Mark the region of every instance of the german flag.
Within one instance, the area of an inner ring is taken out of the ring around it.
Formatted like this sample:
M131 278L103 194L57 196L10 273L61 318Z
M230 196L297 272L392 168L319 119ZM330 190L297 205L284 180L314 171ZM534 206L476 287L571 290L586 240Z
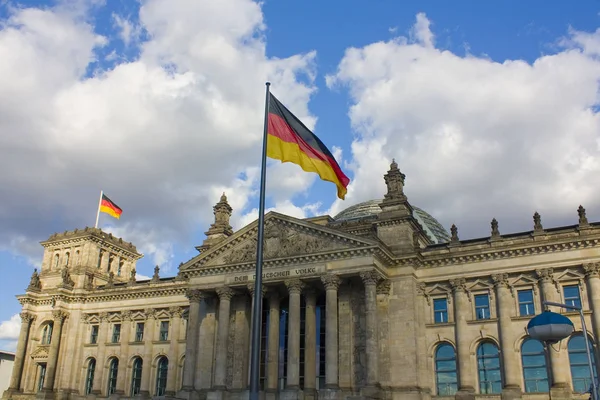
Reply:
M109 199L106 195L102 194L102 197L100 207L100 211L108 214L117 219L119 219L121 214L122 214L122 209L115 204L114 202Z
M267 143L267 156L285 162L291 162L298 165L306 172L316 172L322 180L333 182L337 187L337 195L340 199L344 199L347 192L347 186L350 179L344 174L331 153L318 137L314 134L274 96L270 93L268 116Z

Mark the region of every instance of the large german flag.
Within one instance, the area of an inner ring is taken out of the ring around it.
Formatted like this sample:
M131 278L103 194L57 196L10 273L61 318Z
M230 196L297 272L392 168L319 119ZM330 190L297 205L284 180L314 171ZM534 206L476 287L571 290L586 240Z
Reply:
M102 196L100 207L100 211L108 214L112 216L117 219L119 219L122 212L122 209L119 207L112 201L106 196L103 193Z
M291 162L298 165L306 172L316 172L324 180L332 182L337 186L337 194L339 198L344 199L347 192L347 186L350 180L343 172L329 150L318 137L314 134L274 96L270 94L268 115L267 146L267 156L285 162Z

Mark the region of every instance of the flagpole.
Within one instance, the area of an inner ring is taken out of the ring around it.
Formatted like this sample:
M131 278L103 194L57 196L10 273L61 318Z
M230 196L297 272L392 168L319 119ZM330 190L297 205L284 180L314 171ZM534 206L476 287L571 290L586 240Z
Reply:
M270 82L266 82L266 92L263 139L262 152L261 169L258 224L257 253L255 277L254 299L252 317L250 376L250 393L249 400L258 400L259 389L260 351L261 322L262 312L262 274L263 252L264 228L265 195L266 177L267 142L268 126L268 119L270 96Z
M103 192L101 189L100 195L97 212L96 220L95 224L95 228L98 228L99 218L101 206L103 194Z

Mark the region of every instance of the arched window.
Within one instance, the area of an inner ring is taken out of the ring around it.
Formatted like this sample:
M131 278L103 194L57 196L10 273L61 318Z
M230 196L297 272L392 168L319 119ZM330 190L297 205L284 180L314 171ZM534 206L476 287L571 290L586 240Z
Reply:
M109 367L109 371L107 389L107 394L110 395L114 393L115 393L116 389L118 372L119 362L118 358L113 358L110 362Z
M581 393L588 391L592 382L590 376L589 366L587 356L584 337L580 334L578 334L571 337L568 344L568 350L570 367L573 387L574 391ZM590 340L588 338L588 345L590 349L594 374L594 378L597 379L597 374L593 346Z
M163 356L159 359L157 368L156 385L156 396L162 396L165 394L167 381L168 365L168 358Z
M65 255L65 266L68 267L69 265L70 256L70 252L66 252Z
M86 376L85 390L85 394L87 395L91 393L93 389L93 384L96 365L96 360L93 358L89 360Z
M131 388L131 397L140 394L141 384L142 375L143 361L140 357L136 357L133 363L132 375Z
M477 353L477 357L479 381L480 393L485 394L496 394L502 392L502 381L500 364L499 349L493 342L483 342L478 346Z
M437 348L435 354L435 368L437 392L437 396L453 396L457 391L457 376L456 353L454 347L448 343L442 343Z
M119 261L118 269L117 272L117 276L121 276L123 267L124 265L124 261L120 260L122 261Z
M54 268L57 269L59 268L59 255L57 254L55 254L54 259Z
M525 392L530 393L545 393L549 392L548 371L544 347L540 341L528 337L523 343L521 347L521 351L524 381L525 385Z
M44 345L49 345L51 342L53 326L53 322L48 322L43 329L42 333L42 337L41 344Z

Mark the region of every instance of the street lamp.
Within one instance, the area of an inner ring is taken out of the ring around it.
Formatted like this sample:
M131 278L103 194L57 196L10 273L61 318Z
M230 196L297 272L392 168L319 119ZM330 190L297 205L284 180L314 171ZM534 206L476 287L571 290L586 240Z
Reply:
M573 323L568 318L563 315L546 310L541 314L531 319L527 326L527 331L532 338L542 341L547 345L553 344L570 336L574 330ZM588 363L592 385L592 399L599 400L597 386L593 369L592 358L589 347L589 342L586 325L582 308L576 306L546 301L542 305L549 306L554 306L578 311L580 315L585 344Z

